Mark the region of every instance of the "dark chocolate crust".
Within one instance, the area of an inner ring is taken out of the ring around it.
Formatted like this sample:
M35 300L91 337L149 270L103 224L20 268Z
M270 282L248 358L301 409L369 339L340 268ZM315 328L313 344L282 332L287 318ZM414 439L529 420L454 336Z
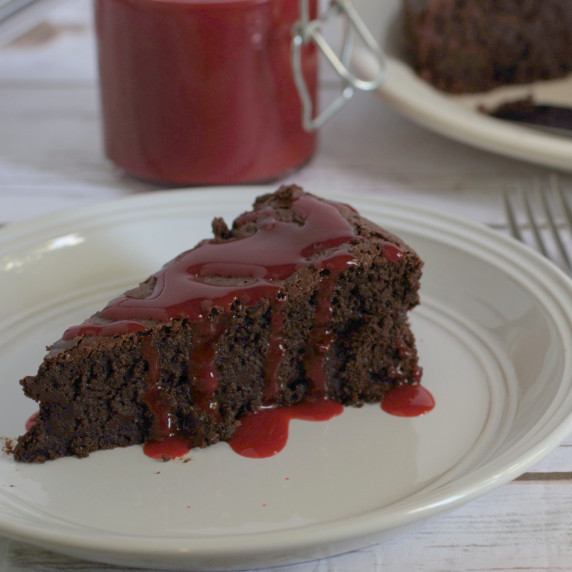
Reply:
M37 374L21 380L25 395L41 403L37 423L19 440L13 454L18 461L39 462L68 455L86 456L93 451L146 442L153 419L145 401L148 367L142 346L146 337L159 352L161 363L159 382L182 432L190 438L193 446L203 447L231 437L241 416L261 407L264 393L264 367L270 329L271 302L265 299L248 308L236 302L226 320L226 329L216 347L216 363L221 383L214 394L219 414L211 415L195 403L189 360L196 326L185 318L147 323L148 331L108 336L80 336L70 340L60 340L51 347ZM328 396L348 406L379 401L390 387L403 383L418 383L420 375L414 338L405 314L419 303L418 289L423 264L415 252L399 239L347 208L344 213L362 239L350 246L357 263L338 275L331 304L333 341L325 360ZM298 402L307 394L309 381L303 363L321 281L320 271L310 265L297 270L282 283L281 290L287 300L283 306L285 351L279 372L281 387L278 404L288 405ZM279 210L284 221L296 217L287 206L304 191L294 185L257 199L254 208L261 209L269 205ZM256 224L243 214L230 230L221 218L213 220L213 230L218 241L230 240L256 232ZM404 253L399 261L389 261L382 250L387 243L395 245ZM148 279L129 294L145 298L151 285ZM96 324L106 322L97 313L87 321ZM210 316L213 320L220 310L215 307Z
M442 91L453 93L483 92L507 84L523 84L563 77L572 71L572 3L568 0L404 0L405 14L405 33L409 49L409 57L417 73L424 79Z

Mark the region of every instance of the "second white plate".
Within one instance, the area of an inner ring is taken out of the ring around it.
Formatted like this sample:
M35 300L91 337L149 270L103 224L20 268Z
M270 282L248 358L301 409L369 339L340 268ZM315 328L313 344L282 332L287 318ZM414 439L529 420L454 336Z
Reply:
M406 117L432 130L455 140L495 153L557 169L572 171L572 138L547 133L491 117L476 110L480 105L492 110L500 103L522 99L531 96L539 103L572 107L572 75L562 80L540 82L529 85L500 88L488 93L462 96L453 96L437 90L417 76L404 57L405 50L400 18L401 0L387 0L381 3L376 0L358 0L357 5L362 15L388 55L388 79L376 92L381 98ZM367 51L356 50L354 62L360 73L365 77L374 77L378 66Z

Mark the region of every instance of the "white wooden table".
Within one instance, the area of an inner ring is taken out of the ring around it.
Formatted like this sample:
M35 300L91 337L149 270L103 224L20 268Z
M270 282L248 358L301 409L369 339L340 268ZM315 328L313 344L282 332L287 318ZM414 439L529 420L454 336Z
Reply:
M0 224L13 223L58 210L153 190L152 186L136 182L115 171L102 155L90 0L75 0L55 8L39 26L0 50ZM374 96L360 95L322 130L319 151L312 162L289 179L311 190L355 190L412 202L501 228L504 224L499 189L511 184L528 184L536 178L545 180L549 173L545 169L483 152L440 137L400 117ZM572 434L556 451L522 477L432 523L389 542L336 558L282 569L294 572L346 572L358 570L552 570L572 570ZM0 539L0 572L75 570L90 572L117 568L75 560L5 539ZM327 80L323 82L323 95L328 98L335 86ZM572 176L560 174L565 187L572 190Z

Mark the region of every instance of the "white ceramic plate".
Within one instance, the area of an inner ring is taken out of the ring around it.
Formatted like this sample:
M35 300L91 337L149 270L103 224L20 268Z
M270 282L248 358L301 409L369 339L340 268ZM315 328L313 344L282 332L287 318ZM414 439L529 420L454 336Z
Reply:
M381 44L388 57L389 74L386 83L375 92L400 113L418 123L443 135L470 145L506 156L572 172L572 132L570 137L551 134L490 117L475 110L481 105L491 109L503 102L512 101L532 96L537 103L559 105L572 108L572 75L564 79L541 82L529 85L497 89L485 94L461 96L451 96L437 90L418 77L406 61L403 36L401 30L401 0L387 0L380 4L377 0L358 0L357 7L377 38L381 38ZM363 77L374 77L377 67L369 53L357 49L354 63Z
M278 565L334 555L386 539L512 479L555 447L572 429L572 283L560 271L526 248L485 228L434 213L374 198L336 194L329 197L347 202L409 241L426 261L421 304L411 316L425 372L424 383L436 396L437 406L429 415L412 419L388 416L376 405L347 410L339 417L326 423L293 422L287 448L275 457L259 460L240 458L225 443L191 452L190 461L156 462L144 456L140 447L94 453L86 459L67 458L37 466L17 464L7 455L0 456L0 533L74 556L118 564L167 569L235 569ZM78 322L114 295L147 276L174 255L208 235L211 217L222 214L228 220L248 209L254 196L266 190L260 187L177 191L142 195L56 215L0 230L0 435L16 438L36 406L22 395L17 380L36 371L45 345L57 339L66 326Z

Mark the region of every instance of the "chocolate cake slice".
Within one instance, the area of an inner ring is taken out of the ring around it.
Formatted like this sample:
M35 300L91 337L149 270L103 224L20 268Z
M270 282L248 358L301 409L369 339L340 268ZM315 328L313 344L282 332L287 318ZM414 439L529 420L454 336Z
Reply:
M572 71L572 2L568 0L404 0L405 33L411 62L420 76L439 89L451 93L468 93L483 92L506 84L526 84L536 81L563 77Z
M13 454L18 461L40 462L68 455L86 456L95 450L182 438L192 447L202 447L231 438L242 416L263 406L292 405L306 399L330 398L348 406L381 401L388 388L421 382L414 337L405 314L419 302L418 292L422 263L414 251L396 237L367 220L349 206L317 198L295 186L283 186L275 193L257 198L253 210L238 217L230 229L220 217L213 221L214 236L175 258L133 290L118 297L84 323L70 328L51 346L37 374L21 380L26 395L40 403L34 427L19 438Z

